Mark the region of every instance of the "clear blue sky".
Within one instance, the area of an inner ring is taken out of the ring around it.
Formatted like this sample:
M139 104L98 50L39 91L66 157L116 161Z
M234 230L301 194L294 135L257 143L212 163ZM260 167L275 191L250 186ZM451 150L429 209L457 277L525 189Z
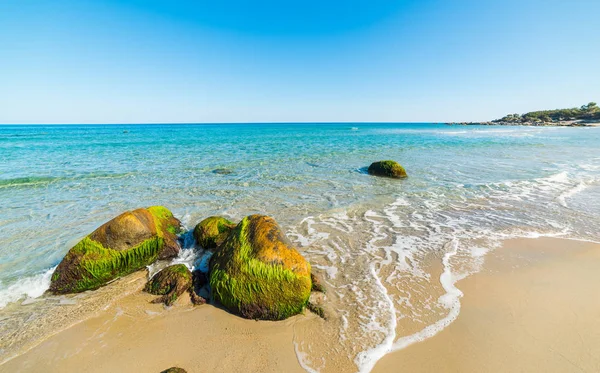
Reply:
M590 101L600 101L600 1L510 0L395 0L212 1L2 0L0 4L0 123L114 123L151 122L370 121L452 121L493 119L511 112L520 113L537 109L579 106Z

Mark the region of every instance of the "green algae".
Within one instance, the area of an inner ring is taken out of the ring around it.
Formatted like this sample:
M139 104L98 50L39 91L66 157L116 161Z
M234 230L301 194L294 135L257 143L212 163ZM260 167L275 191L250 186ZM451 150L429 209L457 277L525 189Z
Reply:
M99 243L86 237L70 250L64 260L69 263L78 264L67 275L72 281L62 281L60 285L55 286L50 290L60 293L72 293L95 289L116 278L126 275L143 268L157 259L159 251L165 242L161 236L149 239L130 249L119 251L106 248ZM55 271L51 279L54 284L59 280L62 272Z
M70 250L54 272L51 279L50 291L54 293L74 293L89 290L94 290L119 277L124 276L143 268L158 259L176 255L179 249L175 233L180 229L180 223L169 210L161 206L153 206L146 209L154 219L154 227L150 226L146 228L154 232L153 236L135 245L124 250L116 250L110 247L105 247L102 242L96 240L94 233L103 228L106 224L82 240Z
M155 300L154 303L164 303L168 306L170 306L186 291L191 292L193 283L192 274L190 270L183 264L177 264L165 268L151 278L145 286L144 290L149 293L162 296Z
M407 173L403 167L395 161L391 160L385 160L372 163L368 169L368 173L372 175L389 177L396 178L403 178L407 177Z
M210 250L215 249L222 244L229 234L236 226L234 223L223 217L217 216L213 216L205 219L198 223L194 229L194 236L201 247Z
M163 237L165 231L175 235L181 232L181 226L177 223L173 222L176 220L170 210L163 206L152 206L147 208L154 218L155 223L157 228L157 232L159 236Z
M307 304L310 295L311 283L309 276L302 276L278 263L265 263L257 258L253 248L248 239L248 230L249 218L245 217L229 236L224 244L224 248L216 253L211 260L210 284L214 298L221 302L227 308L245 317L278 320L300 313ZM309 274L310 267L307 262Z

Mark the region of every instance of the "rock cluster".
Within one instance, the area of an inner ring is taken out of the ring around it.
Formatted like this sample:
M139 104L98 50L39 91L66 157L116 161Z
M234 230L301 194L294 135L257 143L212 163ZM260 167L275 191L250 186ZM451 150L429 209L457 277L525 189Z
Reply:
M153 302L172 306L184 293L189 292L193 304L203 304L207 301L198 294L205 285L210 285L211 297L232 312L246 318L255 319L280 320L302 312L306 307L323 316L322 309L308 303L312 291L323 291L323 287L311 272L311 266L293 246L273 218L262 215L251 215L236 224L222 217L215 216L202 220L194 229L193 233L201 248L212 252L208 273L203 273L198 270L192 272L183 264L167 266L150 279L143 290L159 296ZM98 288L120 277L144 268L158 260L176 257L180 250L177 234L181 231L181 224L167 208L154 206L126 212L104 224L71 248L52 276L50 291L55 294L74 293Z

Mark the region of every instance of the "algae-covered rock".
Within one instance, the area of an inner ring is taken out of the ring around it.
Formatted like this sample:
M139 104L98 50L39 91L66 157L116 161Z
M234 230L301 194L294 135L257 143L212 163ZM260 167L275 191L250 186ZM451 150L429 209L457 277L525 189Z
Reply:
M229 233L235 228L236 224L223 217L213 216L203 220L197 224L194 230L194 236L199 244L201 246L205 249L214 250L223 243Z
M307 304L311 290L311 266L292 245L274 220L268 216L252 215L243 219L229 235L218 251L211 258L209 279L213 297L230 310L246 318L278 320L300 313Z
M95 289L118 277L123 276L145 267L158 259L164 259L176 256L180 249L176 234L180 231L181 224L172 214L169 210L161 206L155 206L126 212L107 222L70 249L53 274L51 280L50 291L57 294L72 293Z
M163 373L187 373L187 371L181 368L177 367L172 367L160 372Z
M368 173L372 175L379 176L389 177L394 178L403 178L407 177L407 173L403 167L395 161L391 160L381 161L375 162L370 165L368 169Z
M192 272L183 264L177 264L165 268L152 277L146 285L144 289L148 293L161 296L153 301L153 303L163 303L168 306L171 306L184 292L192 290Z

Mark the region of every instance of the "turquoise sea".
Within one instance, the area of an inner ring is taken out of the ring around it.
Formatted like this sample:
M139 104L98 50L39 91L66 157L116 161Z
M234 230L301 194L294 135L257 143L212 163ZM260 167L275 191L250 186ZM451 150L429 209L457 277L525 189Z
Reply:
M600 242L600 128L461 126L398 123L314 124L52 125L0 126L0 319L9 319L8 308L26 307L47 289L52 271L72 245L101 224L126 210L160 204L169 208L189 229L206 216L218 214L237 220L254 212L273 216L319 272L332 291L328 294L337 311L330 333L339 340L335 353L347 354L359 371L367 372L382 355L433 335L455 319L460 311L460 290L453 285L459 279L477 271L489 250L499 249L502 240L514 237L555 236ZM328 347L300 336L296 344L298 358L308 371L326 369ZM410 175L402 181L368 176L364 170L371 162L384 159L398 160ZM194 266L201 253L188 242L180 260ZM410 319L415 327L409 333L396 327L399 320ZM435 259L443 267L438 271L428 266Z

